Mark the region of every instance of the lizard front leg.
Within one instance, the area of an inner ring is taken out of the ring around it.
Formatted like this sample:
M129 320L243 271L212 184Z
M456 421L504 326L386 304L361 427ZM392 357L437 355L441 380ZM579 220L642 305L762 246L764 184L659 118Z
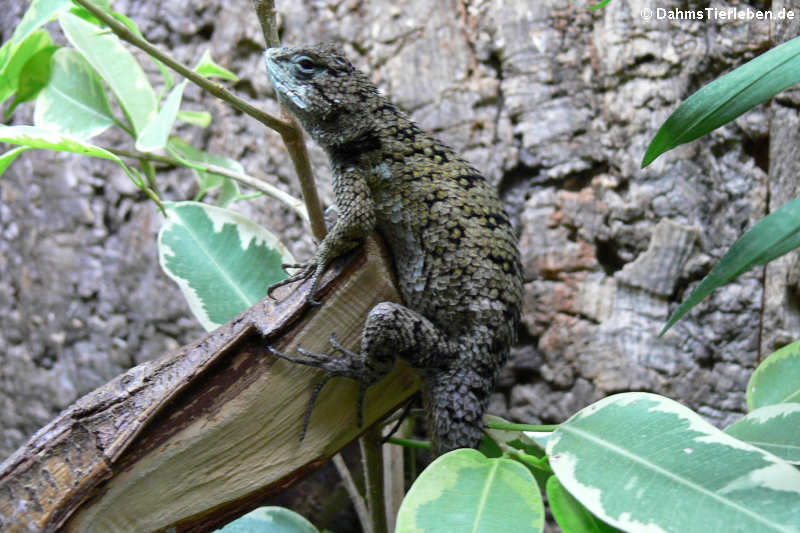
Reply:
M366 180L355 169L334 178L334 189L339 216L333 228L320 243L311 261L305 264L291 265L284 265L284 268L301 268L299 272L270 286L266 292L273 299L272 292L282 286L311 278L311 285L307 298L308 303L318 304L315 298L319 283L324 270L333 260L360 244L374 230L376 219L372 198Z

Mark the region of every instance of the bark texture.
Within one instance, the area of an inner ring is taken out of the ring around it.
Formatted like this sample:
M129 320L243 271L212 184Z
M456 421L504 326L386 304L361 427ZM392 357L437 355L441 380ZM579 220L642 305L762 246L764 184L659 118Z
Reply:
M743 412L745 384L758 360L800 334L795 256L750 272L716 292L662 338L656 336L667 317L741 233L764 214L797 194L799 98L791 91L700 140L667 153L645 170L638 169L647 144L677 103L719 75L798 33L797 22L645 20L639 14L645 3L616 0L595 13L569 1L487 0L380 2L306 0L276 3L282 15L282 39L287 45L336 40L392 99L486 173L499 187L520 234L526 280L523 331L489 411L524 422L558 422L603 395L626 390L651 390L679 400L722 426ZM161 217L112 163L32 150L20 156L0 181L0 454L5 457L61 409L148 355L157 355L201 335L176 287L160 272L154 243ZM250 2L201 0L189 3L119 1L115 6L136 20L147 38L192 65L208 47L216 60L242 77L234 88L268 110L278 110L261 61L262 39ZM278 136L193 88L185 96L190 107L211 109L215 120L207 131L182 126L179 133L192 142L241 161L248 171L300 194ZM243 204L240 209L282 234L296 256L306 258L314 247L306 230L291 213L268 199ZM181 169L158 181L167 199L185 199L193 194L190 172ZM13 0L0 14L1 38L7 39L27 4ZM331 199L324 154L311 148L323 199ZM664 1L658 7L696 9L725 4ZM30 112L22 109L13 120L30 122ZM106 144L119 144L122 139L109 134Z

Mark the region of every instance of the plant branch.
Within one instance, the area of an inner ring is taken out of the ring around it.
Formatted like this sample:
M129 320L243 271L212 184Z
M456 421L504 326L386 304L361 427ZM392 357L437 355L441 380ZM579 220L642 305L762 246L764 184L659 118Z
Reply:
M342 453L338 453L333 456L333 462L339 474L343 481L346 490L353 504L365 533L370 533L368 529L370 525L370 518L366 503L362 495L359 491L351 474L341 454Z
M369 512L372 533L388 533L385 505L384 490L381 425L377 424L366 431L359 440L364 468L366 499Z
M280 131L284 143L295 167L303 196L308 211L312 234L317 240L321 241L327 232L322 209L310 164L307 150L300 127L292 116L281 103L281 118L293 127L288 131ZM280 45L277 29L276 14L273 0L253 0L253 5L260 23L267 47L275 47Z
M254 7L261 26L265 41L268 48L280 46L280 42L277 29L276 17L276 13L274 5L274 0L253 0Z
M125 26L89 0L74 0L85 8L110 28L112 32L120 38L150 55L213 95L227 102L237 109L261 122L282 135L292 132L292 126L284 121L270 115L264 112L237 96L220 85L207 79L160 50L149 42L137 36Z
M137 159L141 159L174 165L189 166L197 170L221 175L253 188L283 203L296 212L303 220L308 221L308 214L305 207L301 201L263 180L216 165L182 160L171 157L109 148L104 148L115 155Z
M109 27L111 31L121 39L142 50L213 95L227 102L240 111L254 118L280 134L288 150L296 171L306 205L309 221L314 237L321 241L326 232L321 204L318 197L307 153L300 128L288 114L281 120L260 110L216 83L205 78L166 54L150 43L134 34L125 26L88 0L75 0ZM272 21L267 27L271 38L277 35L274 20L274 2L266 1L266 6L259 8L259 16Z

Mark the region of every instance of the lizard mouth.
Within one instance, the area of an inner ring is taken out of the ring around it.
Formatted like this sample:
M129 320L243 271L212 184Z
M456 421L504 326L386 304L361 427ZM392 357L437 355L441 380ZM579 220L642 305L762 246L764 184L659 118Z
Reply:
M264 55L268 77L280 99L290 106L303 111L307 106L301 93L297 86L292 82L293 78L287 70L286 65L279 61L281 54L281 49L275 48L270 48L265 51Z

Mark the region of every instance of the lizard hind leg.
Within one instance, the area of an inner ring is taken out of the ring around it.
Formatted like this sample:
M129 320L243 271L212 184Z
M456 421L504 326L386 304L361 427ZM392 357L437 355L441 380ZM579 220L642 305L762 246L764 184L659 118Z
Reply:
M300 437L300 441L303 441L309 425L311 414L321 391L330 379L337 377L349 377L359 382L359 386L356 404L357 416L357 423L359 428L363 426L363 406L367 387L382 376L374 376L370 373L364 372L360 354L347 349L338 342L335 334L331 334L329 341L332 349L331 353L318 353L310 351L298 346L297 351L302 357L291 356L279 351L271 346L266 347L272 354L291 363L305 365L320 369L324 372L322 378L314 385L304 416ZM333 356L336 352L340 353L341 357Z

